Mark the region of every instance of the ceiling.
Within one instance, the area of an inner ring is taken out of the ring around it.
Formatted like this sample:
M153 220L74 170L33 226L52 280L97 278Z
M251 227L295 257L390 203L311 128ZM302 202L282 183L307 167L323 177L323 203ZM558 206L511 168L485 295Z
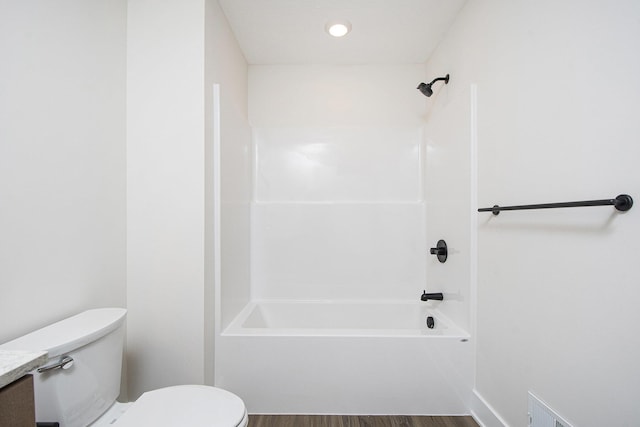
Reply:
M425 62L467 0L218 0L249 63L254 64L412 64ZM324 31L328 21L345 19L351 23L353 31L341 38L334 38Z

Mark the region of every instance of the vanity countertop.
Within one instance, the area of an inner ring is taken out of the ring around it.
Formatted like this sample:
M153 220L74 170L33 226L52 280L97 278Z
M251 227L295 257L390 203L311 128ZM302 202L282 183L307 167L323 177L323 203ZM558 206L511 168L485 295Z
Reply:
M30 371L39 367L47 362L47 351L26 351L4 350L0 350L0 388L5 386L22 377Z

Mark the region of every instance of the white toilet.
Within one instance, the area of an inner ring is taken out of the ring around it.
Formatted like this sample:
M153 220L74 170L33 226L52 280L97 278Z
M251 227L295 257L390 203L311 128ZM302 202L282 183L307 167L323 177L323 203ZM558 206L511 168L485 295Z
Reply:
M227 391L210 386L188 385L168 387L144 393L136 402L120 403L115 400L120 393L121 370L126 310L119 308L106 308L86 311L1 345L0 349L15 350L43 350L48 352L49 362L33 374L37 423L59 423L60 427L100 427L105 426L128 427L164 426L169 427L245 427L248 423L248 417L243 401L237 396Z

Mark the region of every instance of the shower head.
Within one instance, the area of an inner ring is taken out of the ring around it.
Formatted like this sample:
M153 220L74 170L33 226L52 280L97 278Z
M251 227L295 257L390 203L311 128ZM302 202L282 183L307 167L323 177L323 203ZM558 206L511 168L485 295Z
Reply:
M449 74L448 74L444 77L439 77L433 80L429 83L427 84L423 82L418 85L417 89L423 94L428 97L430 97L433 93L432 86L436 81L440 81L442 80L447 84L448 84L449 78Z
M422 83L421 82L417 88L417 89L421 91L421 93L428 97L430 97L433 93L432 89L431 88L431 84L427 84L423 82Z

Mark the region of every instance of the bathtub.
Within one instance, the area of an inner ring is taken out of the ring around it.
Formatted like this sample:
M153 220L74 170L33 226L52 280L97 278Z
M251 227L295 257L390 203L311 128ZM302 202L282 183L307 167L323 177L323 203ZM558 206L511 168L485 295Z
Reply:
M439 302L403 301L374 302L368 301L275 301L251 301L216 338L215 384L237 394L243 398L250 413L275 414L354 414L387 415L466 415L470 406L473 372L473 341L471 336L435 308ZM426 324L427 315L434 317L434 329L429 329Z
M391 337L418 337L423 336L468 339L468 333L460 328L454 323L428 304L420 301L415 302L343 301L280 301L269 300L249 303L222 334L229 336L310 336ZM434 320L433 328L427 327L427 316Z

